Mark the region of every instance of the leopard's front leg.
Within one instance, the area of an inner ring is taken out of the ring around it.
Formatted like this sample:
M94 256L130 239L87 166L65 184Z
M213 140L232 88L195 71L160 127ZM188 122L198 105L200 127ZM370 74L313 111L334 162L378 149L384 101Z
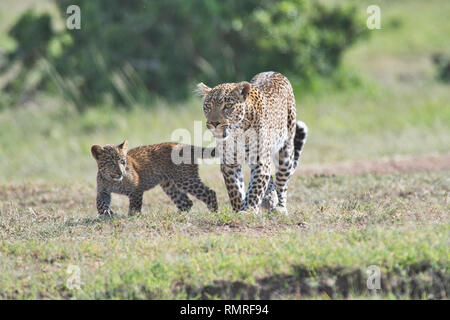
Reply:
M253 166L252 165L251 176L249 186L242 209L244 211L251 211L258 212L260 206L269 184L270 178L270 166L265 163L259 163Z
M261 204L261 207L269 212L276 208L278 204L278 199L276 187L275 183L272 177L273 176L270 176L270 180L266 191Z
M286 202L287 200L287 189L289 180L293 173L295 168L293 167L294 157L294 148L292 144L286 144L279 152L279 163L276 174L276 187L278 199L278 203L275 210L281 213L287 214Z
M232 207L234 211L240 211L243 203L245 193L244 192L244 188L242 168L240 165L221 164L221 171L223 175L229 197L231 202Z
M97 192L96 204L98 213L101 215L114 215L114 212L110 209L111 197L111 192L106 190L100 189L98 189Z

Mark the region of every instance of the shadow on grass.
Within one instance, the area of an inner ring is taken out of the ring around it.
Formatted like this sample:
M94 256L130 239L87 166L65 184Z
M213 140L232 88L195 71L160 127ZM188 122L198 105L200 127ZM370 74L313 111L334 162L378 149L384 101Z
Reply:
M386 274L381 273L381 289L374 291L369 290L367 286L367 275L365 270L344 268L340 267L328 268L313 271L303 266L296 266L292 274L279 274L259 279L255 284L250 284L240 281L232 281L217 280L211 285L196 288L191 286L184 287L188 298L209 299L281 299L285 297L295 298L326 297L337 299L366 296L371 297L385 297L392 295L398 298L423 299L448 299L450 291L450 277L445 267L434 269L428 262L423 263L412 265L405 269L392 271Z

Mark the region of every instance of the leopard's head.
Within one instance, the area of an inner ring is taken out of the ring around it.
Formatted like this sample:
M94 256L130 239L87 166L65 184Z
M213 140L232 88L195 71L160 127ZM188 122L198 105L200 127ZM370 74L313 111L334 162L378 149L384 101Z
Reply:
M204 98L203 109L207 120L206 125L215 137L217 139L226 139L229 135L231 130L241 122L242 122L245 116L245 105L250 89L250 83L246 82L242 82L238 83L229 83L221 84L213 88L210 88L203 83L197 84L197 93Z
M126 170L127 160L127 152L128 142L125 140L124 142L116 146L114 145L107 145L103 147L98 145L93 145L91 148L91 152L93 156L97 162L100 175L107 180L112 181L118 182L122 180Z

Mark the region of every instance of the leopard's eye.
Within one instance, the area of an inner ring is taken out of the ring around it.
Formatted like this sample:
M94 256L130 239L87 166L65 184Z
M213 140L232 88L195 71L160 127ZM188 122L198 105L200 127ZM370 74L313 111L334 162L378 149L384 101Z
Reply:
M230 114L232 111L232 107L229 105L224 105L223 109L222 109L225 114Z

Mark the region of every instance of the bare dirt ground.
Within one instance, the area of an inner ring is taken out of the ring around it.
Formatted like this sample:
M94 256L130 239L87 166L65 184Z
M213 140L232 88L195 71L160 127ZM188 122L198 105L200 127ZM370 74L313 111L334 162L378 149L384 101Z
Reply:
M405 173L409 173L427 171L437 171L450 170L450 154L443 155L432 155L410 156L399 156L388 158L384 158L346 162L342 162L327 164L301 164L296 172L297 175L309 176L320 175L352 175L374 173L382 174Z

